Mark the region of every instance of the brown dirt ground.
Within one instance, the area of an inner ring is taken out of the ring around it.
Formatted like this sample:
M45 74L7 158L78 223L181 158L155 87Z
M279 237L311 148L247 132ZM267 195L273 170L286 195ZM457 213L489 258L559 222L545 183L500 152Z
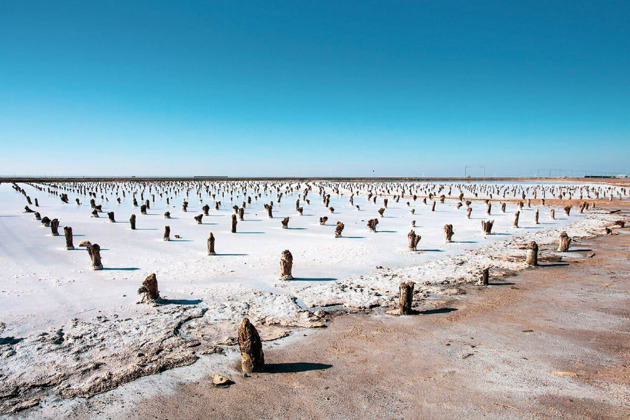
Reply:
M241 418L280 419L386 418L390 419L449 418L630 418L630 231L627 227L615 235L574 243L572 255L563 262L527 270L501 283L492 280L489 287L469 286L466 295L454 296L442 302L437 310L424 303L417 308L423 313L414 316L352 315L338 317L325 329L312 332L305 339L277 348L266 344L268 371L244 378L234 370L229 374L236 384L226 389L213 388L210 379L182 385L175 395L162 396L143 401L134 409L134 417L145 419Z

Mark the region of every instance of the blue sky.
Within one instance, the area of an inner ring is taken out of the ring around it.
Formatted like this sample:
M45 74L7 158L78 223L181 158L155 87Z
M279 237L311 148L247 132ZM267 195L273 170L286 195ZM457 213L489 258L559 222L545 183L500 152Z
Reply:
M485 165L487 175L513 176L534 175L541 169L630 173L630 2L482 1L399 2L395 1L276 1L140 2L31 1L0 1L0 174L95 175L376 176L462 176L466 164Z

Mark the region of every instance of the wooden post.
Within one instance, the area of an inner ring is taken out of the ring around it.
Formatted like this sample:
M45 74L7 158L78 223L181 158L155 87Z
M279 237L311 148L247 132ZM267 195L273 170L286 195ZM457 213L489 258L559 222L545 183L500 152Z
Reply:
M564 208L564 212L566 216L569 216L570 214L571 208L573 207L569 206L565 206Z
M137 215L133 214L130 216L129 223L130 221L131 230L135 230L136 228L136 216Z
M538 246L536 242L535 241L531 241L527 246L526 264L530 266L537 266L538 264Z
M489 268L484 268L486 269L483 269L480 281L480 284L486 286L489 284Z
M466 211L466 215L467 219L470 219L472 211L472 208L470 207L468 207Z
M66 249L69 250L73 250L74 248L73 243L73 239L72 228L69 226L65 226L64 229L64 233L66 244Z
M261 339L255 327L250 322L248 318L244 318L240 326L238 333L238 339L241 356L241 365L243 373L249 374L253 372L258 372L264 370L264 356Z
M293 257L289 250L284 250L281 255L281 259L280 264L281 269L280 280L293 280L292 271Z
M551 220L555 220L555 209L551 208L553 209L550 209L550 218Z
M506 203L502 203L501 206L501 210L504 214L506 211Z
M493 227L494 220L489 220L491 221L481 221L482 228L482 232L486 235L490 235Z
M378 219L369 219L367 225L368 226L371 232L376 232L376 226L379 224Z
M539 209L536 209L534 217L534 222L535 224L539 224Z
M165 226L164 228L163 241L170 241L170 226Z
M338 221L336 224L335 233L335 238L340 238L344 229L344 225L342 222Z
M92 269L95 270L102 270L103 268L100 255L100 246L97 244L92 244L87 246L87 250L92 262Z
M271 218L273 218L272 210L272 206L268 204L265 204L264 207L266 209L268 217Z
M237 223L238 223L236 214L232 214L231 219L231 233L236 233L237 229Z
M386 208L380 208L378 211L378 212L381 218L382 217L383 217L385 209Z
M215 237L214 237L212 232L210 232L209 235L207 242L208 255L216 255L214 247L215 245Z
M416 234L414 230L411 230L408 235L408 248L413 251L417 251L417 246L421 238L421 236Z
M141 205L140 210L141 214L146 215L147 213L147 209L146 205L142 204L144 205Z
M144 294L141 300L142 303L150 303L160 299L156 275L154 273L146 277L141 286L138 290L138 294Z
M51 230L51 234L54 236L59 236L58 230L59 226L59 220L55 218L56 219L51 220L50 224Z
M108 215L109 220L111 223L115 223L115 216L114 212L109 212L107 213Z
M328 217L324 216L325 217L320 217L319 220L319 224L321 225L325 225L326 221L327 223Z
M514 215L513 227L517 228L519 227L518 225L519 221L520 211L517 210Z
M282 229L287 229L288 227L289 219L290 219L289 217L285 217L281 222L282 226Z
M238 214L239 220L243 221L244 219L244 214L245 208L244 206L240 208L239 209Z
M202 222L203 214L198 214L200 215L194 216L194 220L198 223L196 224L202 224Z
M435 210L436 205L436 201L434 200L432 204L432 206L431 211L434 212Z
M565 231L563 231L560 235L559 241L559 245L557 251L558 252L568 252L572 238L569 237Z
M492 206L490 202L488 201L486 204L486 212L489 216L491 214L491 210Z
M451 224L448 224L444 225L444 232L445 242L449 243L452 242L452 237L454 234L453 225Z
M415 283L411 281L405 282L401 282L399 286L400 295L399 298L399 309L401 315L409 315L413 313L412 309L413 303L413 292Z
M171 215L169 211L168 211L164 213L164 218L166 219L170 219L171 217Z
M206 204L202 207L203 215L208 216L209 216L209 212L210 208L208 204Z
M39 212L35 212L34 215L34 219L37 221L41 221L41 214Z

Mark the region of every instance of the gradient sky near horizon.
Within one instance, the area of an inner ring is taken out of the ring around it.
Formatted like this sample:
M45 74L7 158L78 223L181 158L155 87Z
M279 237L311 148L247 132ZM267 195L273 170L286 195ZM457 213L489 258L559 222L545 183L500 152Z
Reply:
M630 2L626 1L310 1L108 1L104 2L0 0L0 175L109 175L348 176L464 176L466 165L485 165L487 176L514 176L547 175L548 169L616 173L630 173ZM481 176L481 168L470 168L469 174Z

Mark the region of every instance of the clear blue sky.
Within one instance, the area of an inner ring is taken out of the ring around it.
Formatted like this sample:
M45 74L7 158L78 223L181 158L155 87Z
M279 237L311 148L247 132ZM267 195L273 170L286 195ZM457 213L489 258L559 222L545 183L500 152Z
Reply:
M539 168L552 168L630 173L630 1L468 1L252 1L104 1L100 2L3 0L0 4L0 174L105 175L360 176L408 176L464 175L465 164L483 164L488 175L535 175Z

